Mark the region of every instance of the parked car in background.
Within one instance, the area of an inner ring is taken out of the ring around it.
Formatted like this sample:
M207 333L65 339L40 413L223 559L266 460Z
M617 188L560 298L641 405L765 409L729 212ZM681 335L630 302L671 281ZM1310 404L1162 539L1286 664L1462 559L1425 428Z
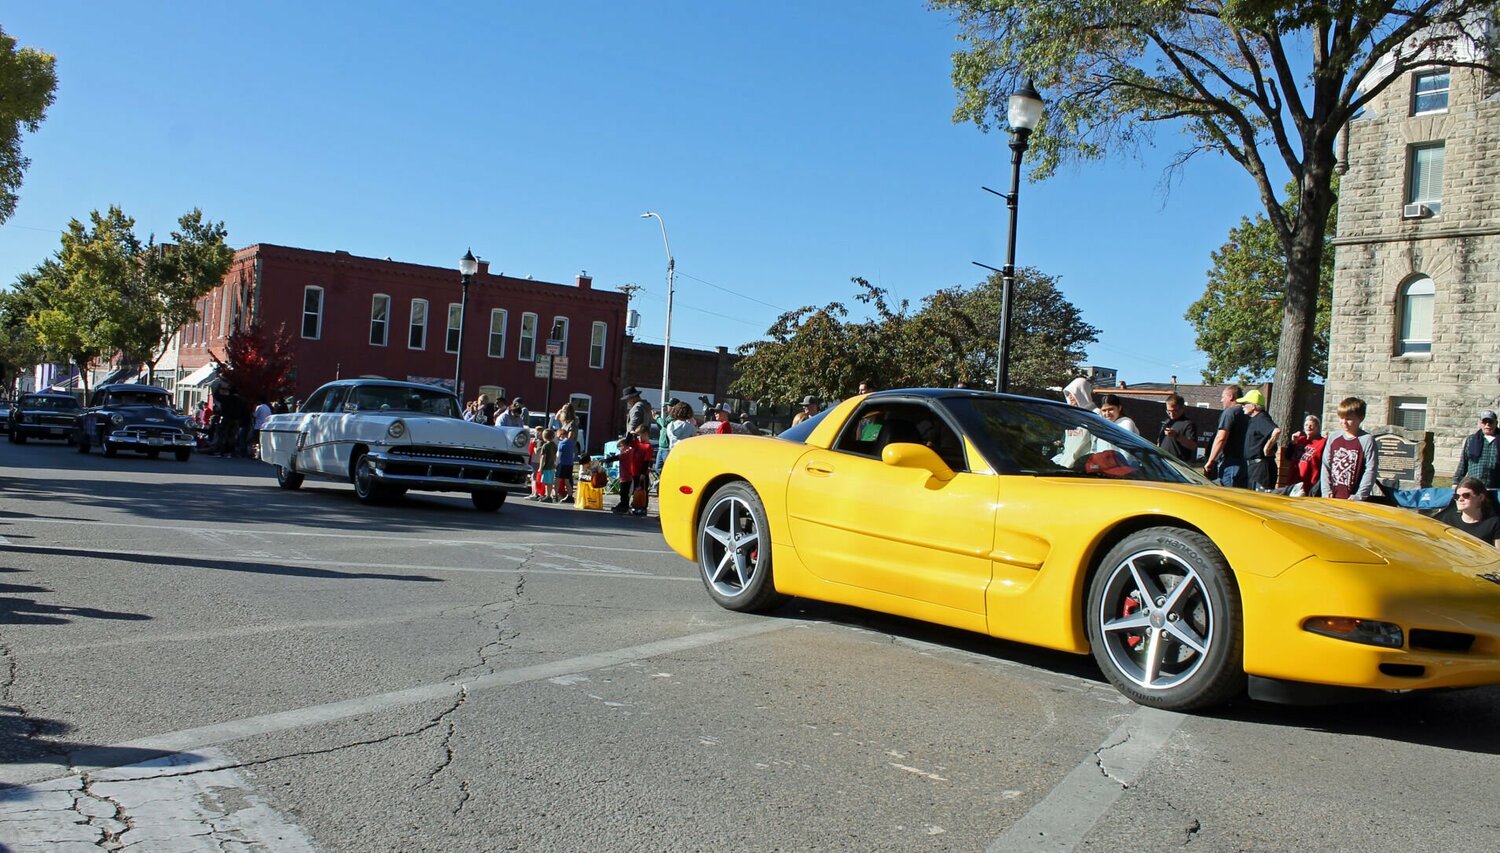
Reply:
M24 394L13 404L8 404L7 422L9 439L12 443L23 444L30 438L61 440L71 444L76 440L77 423L82 407L73 396L62 393L40 392Z
M296 413L272 415L260 432L260 459L275 466L279 485L286 489L300 488L306 476L352 482L357 496L363 503L377 503L400 496L408 490L469 493L476 509L495 512L503 505L510 489L524 485L529 475L526 429L488 426L463 420L455 394L435 386L389 380L359 379L330 382L313 393Z
M188 461L196 444L196 436L189 419L175 411L170 392L160 387L137 384L107 384L93 390L89 406L78 418L75 436L79 452L86 454L97 444L106 457L112 457L122 450L137 452L156 459L164 450L173 453L178 461Z

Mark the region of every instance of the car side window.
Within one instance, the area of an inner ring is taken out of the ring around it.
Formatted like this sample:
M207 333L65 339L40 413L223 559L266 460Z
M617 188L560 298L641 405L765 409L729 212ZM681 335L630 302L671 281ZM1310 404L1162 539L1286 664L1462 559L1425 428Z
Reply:
M348 390L347 386L341 386L330 389L323 406L322 411L330 413L337 413L343 411L343 405L348 394Z
M876 402L865 404L847 424L833 448L840 451L879 459L885 446L892 443L912 443L930 447L954 471L967 470L962 440L938 413L925 405L906 402Z
M329 391L325 388L317 391L302 404L300 411L305 413L312 412L321 412L326 401Z

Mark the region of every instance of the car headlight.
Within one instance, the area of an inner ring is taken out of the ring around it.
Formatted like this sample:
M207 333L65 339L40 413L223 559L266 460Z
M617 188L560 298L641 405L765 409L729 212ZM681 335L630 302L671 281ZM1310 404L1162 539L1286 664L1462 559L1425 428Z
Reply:
M125 417L121 414L115 414L111 416L111 421L117 426L125 424Z
M403 421L398 419L392 422L388 428L387 433L388 437L395 439L401 439L406 433L407 429Z
M1348 617L1318 616L1305 619L1302 626L1308 632L1353 642L1391 648L1402 648L1404 641L1402 628L1392 623Z
M513 447L517 449L525 449L529 443L529 439L526 431L522 430L516 432L512 442Z

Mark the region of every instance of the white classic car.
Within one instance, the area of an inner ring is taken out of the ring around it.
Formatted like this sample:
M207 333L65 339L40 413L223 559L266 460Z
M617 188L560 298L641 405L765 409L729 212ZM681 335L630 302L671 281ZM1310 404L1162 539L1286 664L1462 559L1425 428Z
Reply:
M296 490L307 476L353 482L359 500L375 504L399 496L408 490L469 492L476 509L496 512L503 504L510 489L526 484L530 473L527 454L529 436L524 429L487 426L462 420L456 396L441 387L386 380L359 379L330 382L313 393L297 412L270 416L259 433L260 460L275 466L280 487Z

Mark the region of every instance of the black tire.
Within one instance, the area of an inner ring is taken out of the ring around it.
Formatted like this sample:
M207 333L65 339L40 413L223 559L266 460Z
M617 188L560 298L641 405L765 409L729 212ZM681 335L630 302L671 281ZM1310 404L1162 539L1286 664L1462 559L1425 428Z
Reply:
M10 439L12 443L24 445L27 440L26 436L16 431L12 431L10 434Z
M191 456L191 449L176 449L174 452L175 459L179 462L188 462Z
M76 445L77 451L81 454L89 454L91 447L87 433L80 431L76 435Z
M111 458L117 456L118 451L117 447L106 440L101 440L100 442L104 457Z
M357 498L363 503L369 505L377 505L385 502L391 498L389 490L380 484L375 478L373 463L368 460L368 454L362 454L352 464L351 479L354 485Z
M278 485L283 489L290 490L295 490L301 487L304 483L305 477L283 465L275 465Z
M764 612L784 604L790 597L777 592L774 585L769 527L763 504L752 487L742 481L727 484L715 491L705 504L697 525L697 545L700 573L709 594L722 608L741 612Z
M1091 581L1085 618L1092 653L1101 670L1120 692L1138 704L1174 711L1199 710L1223 704L1243 693L1247 681L1243 669L1243 622L1240 596L1232 572L1219 550L1203 534L1172 527L1155 527L1132 534L1108 551Z
M158 459L160 455L160 450L148 450L144 452L148 459Z
M482 512L497 512L504 504L508 494L504 491L485 491L471 493L471 500L475 508Z

